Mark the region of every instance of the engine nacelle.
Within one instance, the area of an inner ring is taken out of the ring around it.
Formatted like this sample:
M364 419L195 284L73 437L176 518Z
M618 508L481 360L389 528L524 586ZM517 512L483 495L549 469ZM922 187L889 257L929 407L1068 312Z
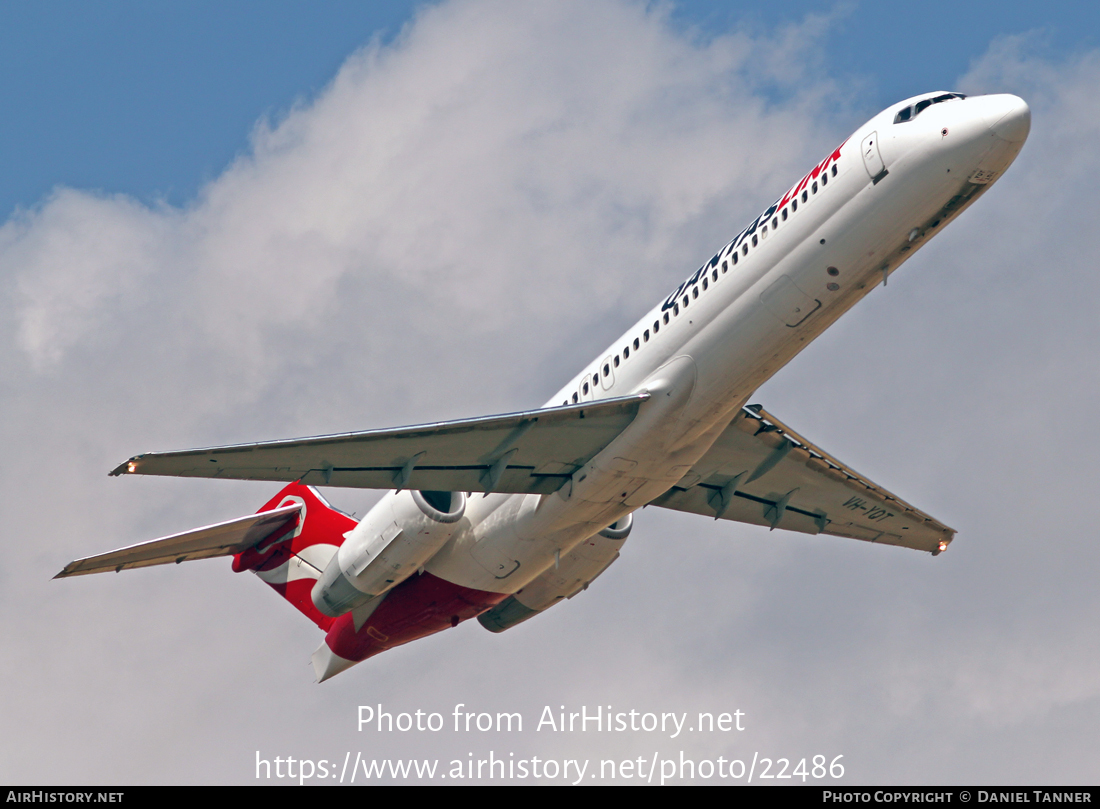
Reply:
M312 590L312 601L320 612L333 617L337 617L384 593L414 573L448 541L459 527L466 507L466 495L461 492L425 492L404 490L386 495L346 537Z
M633 524L633 514L628 514L623 518L610 525L598 532L597 536L613 540L625 540L631 532Z
M633 517L629 514L586 540L561 558L558 565L548 570L518 592L478 617L479 622L491 632L501 632L582 591L617 559L621 549L632 529Z

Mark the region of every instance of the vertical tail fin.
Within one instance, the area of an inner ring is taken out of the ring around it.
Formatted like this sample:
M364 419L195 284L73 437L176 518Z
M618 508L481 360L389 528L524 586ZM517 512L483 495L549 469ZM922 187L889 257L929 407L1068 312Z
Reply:
M326 632L335 619L321 614L313 604L311 597L313 585L343 542L346 534L357 525L355 520L330 506L315 488L291 482L256 513L296 504L302 509L297 522L288 529L233 557L234 572L251 570Z

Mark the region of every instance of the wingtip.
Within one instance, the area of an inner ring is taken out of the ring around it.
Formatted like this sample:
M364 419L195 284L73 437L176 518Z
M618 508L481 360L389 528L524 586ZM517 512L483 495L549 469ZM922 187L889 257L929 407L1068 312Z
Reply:
M135 456L117 466L109 472L109 476L113 477L136 472L136 463L135 463L140 456Z

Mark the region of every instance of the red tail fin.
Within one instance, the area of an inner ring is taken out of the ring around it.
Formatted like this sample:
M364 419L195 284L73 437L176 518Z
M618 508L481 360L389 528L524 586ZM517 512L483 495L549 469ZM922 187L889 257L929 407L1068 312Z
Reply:
M297 522L291 529L235 556L233 560L233 571L251 570L326 632L334 619L320 613L313 605L311 595L312 587L344 540L344 535L357 525L355 520L331 507L314 488L292 482L260 509L258 513L298 503L302 510Z

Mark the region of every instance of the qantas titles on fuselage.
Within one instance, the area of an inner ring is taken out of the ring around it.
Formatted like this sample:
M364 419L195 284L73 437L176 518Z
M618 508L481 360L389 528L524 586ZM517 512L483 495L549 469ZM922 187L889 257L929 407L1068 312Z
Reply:
M817 195L819 188L819 176L822 189L828 183L830 166L832 178L837 176L837 166L845 141L809 172L782 197L771 205L722 249L684 281L665 299L659 310L664 314L652 323L652 334L659 333L662 324L669 325L669 310L673 316L679 316L681 305L678 300L684 291L693 287L702 280L705 291L709 284L705 277L708 272L715 273L714 281L718 281L717 268L722 261L722 273L726 273L731 266L736 266L742 257L748 257L750 238L753 249L758 246L760 238L757 234L758 227L766 238L769 229L768 220L779 210L784 223L788 218L788 202L791 216L798 211L800 193L802 203L807 204L811 195ZM572 392L571 401L576 404L589 390L587 371L583 376L578 391ZM642 328L642 338L635 338L633 347L636 352L642 343L650 341L651 329ZM592 388L599 384L600 373L592 373ZM629 357L631 349L629 342L623 350L623 359ZM615 368L619 365L619 354L611 359ZM779 219L775 219L771 226L773 231L779 227ZM604 368L605 379L610 373L610 368ZM689 306L689 300L684 297L683 306ZM568 398L562 404L570 403Z
M290 484L254 515L70 563L60 577L233 554L235 571L252 570L327 633L312 660L321 681L375 654L474 618L494 632L503 631L584 590L616 560L630 532L634 511L647 505L797 532L838 536L938 553L950 544L955 531L848 467L748 399L756 389L988 189L1017 156L1030 130L1030 111L1019 97L936 93L907 100L878 114L836 148L540 409L505 415L396 429L135 456L111 472L282 481ZM313 485L391 489L359 523L331 508Z
M665 301L661 307L662 311L672 309L681 293L698 282L703 274L710 269L716 268L723 257L728 255L731 262L736 264L738 260L734 254L741 247L747 256L748 246L744 244L749 238L754 236L761 222L767 223L768 219L789 203L792 203L792 212L797 211L799 193L804 193L803 203L807 202L810 191L806 190L809 183L813 182L812 191L816 195L818 177L822 175L822 182L827 184L828 180L827 170L832 163L832 177L838 173L834 162L839 161L845 141L795 185L779 200L771 205L718 253L681 284ZM783 211L783 221L787 219L786 211ZM753 238L753 246L757 246L758 240Z

